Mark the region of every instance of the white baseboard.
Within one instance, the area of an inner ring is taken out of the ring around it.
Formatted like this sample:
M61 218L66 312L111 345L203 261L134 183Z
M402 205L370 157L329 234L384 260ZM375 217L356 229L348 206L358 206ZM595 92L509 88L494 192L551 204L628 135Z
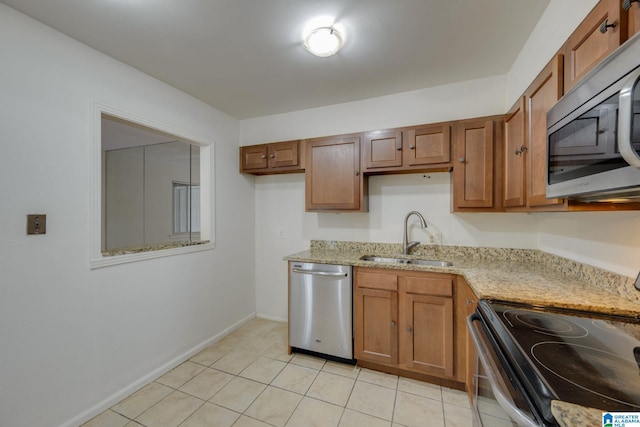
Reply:
M257 312L255 317L264 319L269 320L280 322L288 322L288 319L286 318L282 318L274 316L267 315L259 313L258 314Z
M60 425L59 427L76 427L96 416L145 386L193 356L205 348L218 341L256 317L256 313L253 313L233 324L219 333L209 338L176 357L111 395L69 420Z

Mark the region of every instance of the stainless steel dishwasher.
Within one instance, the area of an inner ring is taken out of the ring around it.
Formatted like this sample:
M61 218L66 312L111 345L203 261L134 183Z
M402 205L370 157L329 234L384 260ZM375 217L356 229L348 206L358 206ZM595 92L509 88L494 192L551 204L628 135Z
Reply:
M348 266L295 262L290 262L289 330L289 345L295 350L300 350L313 353L330 358L349 362L353 361L352 285L352 267Z

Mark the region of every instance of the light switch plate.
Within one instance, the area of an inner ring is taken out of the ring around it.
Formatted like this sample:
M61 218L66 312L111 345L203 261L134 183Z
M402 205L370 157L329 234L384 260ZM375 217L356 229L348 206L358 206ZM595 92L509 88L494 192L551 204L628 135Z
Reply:
M46 214L27 214L27 234L30 235L46 234Z

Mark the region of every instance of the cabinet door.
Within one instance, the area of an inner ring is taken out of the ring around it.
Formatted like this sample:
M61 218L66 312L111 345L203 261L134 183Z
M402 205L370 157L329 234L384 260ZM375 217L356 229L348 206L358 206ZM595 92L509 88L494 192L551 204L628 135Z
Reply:
M240 157L241 161L240 168L240 172L251 171L258 169L266 169L268 166L267 145L258 145L256 146L240 147Z
M453 171L453 197L454 208L493 208L494 170L494 124L492 120L473 122L463 122L456 125L455 156Z
M367 207L364 198L364 190L365 182L360 170L360 135L337 138L326 138L308 141L305 179L306 201L306 211L312 211L366 211Z
M440 126L423 127L407 130L407 137L404 143L404 164L408 166L416 166L450 162L450 125Z
M462 277L458 277L457 282L457 290L456 297L464 307L465 331L464 343L465 363L465 383L468 395L471 401L474 397L475 389L475 378L476 362L477 356L474 344L466 323L466 318L475 312L477 305L477 297L466 282Z
M363 146L363 167L367 170L379 168L394 167L402 166L402 132L399 130L391 130L387 131L379 131L369 132L364 135Z
M400 349L402 356L402 363L409 369L451 378L454 374L454 363L453 304L453 299L449 298L406 293L402 295L401 307L402 319L400 325L400 333L402 337Z
M525 144L525 107L524 97L521 97L506 115L504 123L505 152L504 187L504 207L514 207L525 206L525 158L528 147Z
M564 56L564 94L572 87L590 70L625 41L627 36L627 15L621 13L621 0L601 0L572 34L568 39L562 49ZM601 28L602 24L615 26L611 27Z
M354 343L355 359L396 365L398 361L398 336L397 332L398 310L398 294L394 291L364 288L356 286L354 294L354 326L355 330Z
M298 166L300 162L299 155L299 141L288 141L286 142L276 143L268 145L268 156L269 168L276 169L286 167Z
M547 168L547 112L558 100L562 94L562 57L558 55L545 67L525 93L525 98L527 115L526 130L526 144L529 148L527 155L528 159L527 188L527 203L530 207L554 205L562 204L562 199L546 199Z

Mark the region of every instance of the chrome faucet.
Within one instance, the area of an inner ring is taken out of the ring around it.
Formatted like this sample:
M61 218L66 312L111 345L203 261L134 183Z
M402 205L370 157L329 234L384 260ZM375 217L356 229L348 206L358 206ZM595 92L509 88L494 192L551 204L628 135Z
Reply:
M406 255L408 254L409 250L419 244L421 242L415 241L408 242L408 220L411 215L416 215L419 219L421 228L427 228L427 224L423 216L419 212L415 211L410 211L406 216L404 220L404 225L403 248L403 254Z

